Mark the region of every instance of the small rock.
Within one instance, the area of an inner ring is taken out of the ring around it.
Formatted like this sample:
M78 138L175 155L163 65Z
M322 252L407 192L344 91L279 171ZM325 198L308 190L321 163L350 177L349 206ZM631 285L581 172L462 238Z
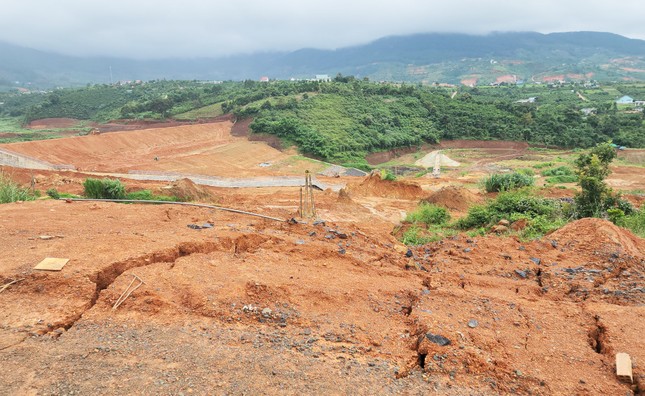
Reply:
M336 237L332 234L328 234L324 236L326 237L325 238L330 240L335 238Z
M518 250L523 251L524 251L527 249L523 246L519 246Z
M502 226L507 227L511 224L510 223L508 220L503 219L498 222L498 225Z
M303 240L296 240L296 244L299 245L304 245L305 243L305 241Z
M341 239L347 239L348 237L348 235L344 233L336 233L336 236Z
M436 344L440 346L446 346L451 344L451 341L447 338L443 336L430 333L427 333L425 336L429 341Z
M478 321L474 319L470 319L472 320L469 320L467 325L471 328L476 328L478 325Z
M413 255L413 253L411 249L409 248L408 248L406 253L405 256L408 257L412 257Z
M537 265L540 265L541 263L541 259L539 258L532 257L529 259Z
M462 250L464 251L462 252L468 253L472 251L472 249L470 248L466 248Z
M209 223L205 223L201 225L201 228L208 229L213 228L213 225Z
M515 269L515 273L522 278L525 279L527 278L527 274L526 271L516 270Z
M313 225L316 226L320 225L325 226L325 221L321 220L317 220L313 222Z
M346 252L347 251L343 248L340 248L338 251L339 254L344 255Z
M558 242L555 240L551 240L550 242L552 247L555 248L559 247L558 246Z
M272 311L269 307L265 308L261 311L263 317L267 318L271 317L272 313Z
M316 232L314 231L310 232L308 235L311 237L316 236Z
M42 240L49 240L54 239L54 237L49 235L42 235L38 237Z

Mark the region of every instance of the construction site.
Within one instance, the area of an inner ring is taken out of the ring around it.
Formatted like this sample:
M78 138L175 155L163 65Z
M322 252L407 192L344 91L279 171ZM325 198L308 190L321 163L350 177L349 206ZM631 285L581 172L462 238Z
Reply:
M88 176L118 178L130 189L145 189L187 198L183 204L139 204L47 198L0 205L0 365L0 395L161 394L286 394L599 395L645 395L645 240L604 219L582 218L534 241L492 233L476 236L461 233L419 246L406 246L397 239L396 229L421 200L445 207L455 219L465 215L469 207L492 197L478 188L475 181L503 165L538 155L526 145L500 142L444 142L407 161L428 168L425 177L400 177L395 181L314 160L235 132L233 121L118 131L57 139L0 145L0 170L21 185L79 195ZM641 168L618 163L607 181L616 190L632 191L645 188ZM571 199L573 189L544 190L553 198ZM638 207L644 202L641 194L625 194Z

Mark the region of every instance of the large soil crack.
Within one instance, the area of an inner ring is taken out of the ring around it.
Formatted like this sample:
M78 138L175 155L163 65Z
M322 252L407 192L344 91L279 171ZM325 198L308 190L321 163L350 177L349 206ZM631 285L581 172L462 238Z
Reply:
M181 243L171 248L161 250L135 257L113 263L88 278L96 285L94 293L91 299L82 311L59 322L47 329L47 333L50 333L57 329L69 330L82 318L85 313L94 307L98 300L101 292L111 286L119 276L131 269L143 267L159 263L175 263L179 258L198 253L210 253L225 249L227 244L211 242L189 242Z

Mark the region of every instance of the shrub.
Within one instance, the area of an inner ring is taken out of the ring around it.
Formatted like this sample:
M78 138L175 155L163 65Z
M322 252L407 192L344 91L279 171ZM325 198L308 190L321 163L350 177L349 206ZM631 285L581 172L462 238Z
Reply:
M382 180L395 181L396 179L396 175L389 170L382 170L381 172L381 176Z
M501 174L492 174L483 180L483 186L486 192L498 192L507 191L533 185L534 181L533 177L515 172L517 173Z
M496 223L503 219L516 221L522 218L526 219L529 223L528 227L536 233L542 233L547 232L564 224L562 207L559 201L549 199L530 195L528 191L517 191L515 192L507 192L500 194L496 199L489 201L485 206L474 206L470 208L466 216L458 220L455 225L457 228L466 229L481 227L485 227Z
M444 224L450 220L450 215L446 208L426 203L421 203L417 209L406 216L406 221L417 224L420 223L427 225L427 226L433 224L440 225Z
M20 201L25 201L34 200L37 196L27 188L23 188L17 183L2 173L0 173L0 203L6 203Z
M107 178L101 179L87 178L83 184L85 197L96 199L124 199L126 195L125 191L125 187L120 180Z
M547 177L547 182L552 183L573 183L578 181L578 178L573 169L569 167L565 166L561 166L556 168L548 169L542 172L543 176Z
M571 168L566 166L561 166L559 167L545 170L540 173L544 176L564 176L575 175L575 171Z
M641 237L645 237L645 209L640 209L642 210L636 211L630 215L620 217L617 221L617 225L630 229L632 232Z
M51 188L47 190L46 193L48 196L54 199L58 199L60 198L60 194L58 192L55 188Z
M415 225L413 225L405 231L402 237L401 242L407 245L422 245L427 243L431 241L431 238L424 236L421 228Z
M535 175L535 171L534 173L533 169L527 168L520 168L522 169L518 169L516 172L527 176L531 176L531 177Z

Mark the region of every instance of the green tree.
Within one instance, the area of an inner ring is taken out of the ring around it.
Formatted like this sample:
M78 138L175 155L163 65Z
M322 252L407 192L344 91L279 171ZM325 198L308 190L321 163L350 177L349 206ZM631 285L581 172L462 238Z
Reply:
M609 202L615 201L612 191L603 180L610 174L609 165L616 156L615 150L612 146L610 142L597 145L588 153L582 154L576 159L575 164L577 168L576 172L579 178L579 184L582 190L575 197L576 208L579 217L600 217L605 213Z

